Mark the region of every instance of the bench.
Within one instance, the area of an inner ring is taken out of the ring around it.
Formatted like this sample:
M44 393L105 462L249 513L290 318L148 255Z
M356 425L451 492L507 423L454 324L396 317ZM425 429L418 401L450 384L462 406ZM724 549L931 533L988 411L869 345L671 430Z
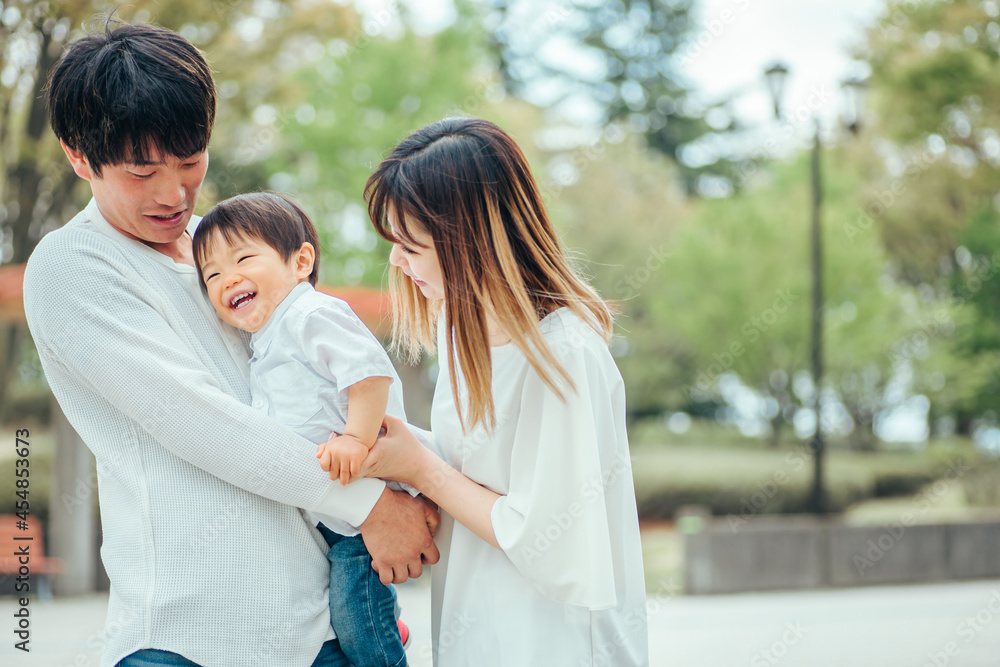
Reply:
M12 515L0 515L0 577L5 583L0 593L11 594L26 597L36 592L40 599L51 599L51 587L48 577L62 572L61 559L45 556L43 534L41 522L29 515L26 521L27 529L17 528L21 518ZM17 554L20 548L25 546L29 548L30 590L18 592L15 590L16 578L22 565Z

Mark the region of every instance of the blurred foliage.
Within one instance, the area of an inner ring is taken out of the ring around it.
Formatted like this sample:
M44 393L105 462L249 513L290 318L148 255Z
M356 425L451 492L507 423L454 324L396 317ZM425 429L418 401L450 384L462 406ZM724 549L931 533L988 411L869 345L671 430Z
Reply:
M279 2L273 0L201 2L194 0L175 0L142 6L123 5L105 0L1 0L0 5L0 153L0 228L3 263L25 261L43 234L64 224L86 204L90 190L73 173L48 125L43 89L49 73L66 45L88 33L102 31L110 21L152 22L175 30L209 53L211 64L230 63L232 74L242 92L245 109L280 89L261 73L263 64L270 71L270 56L285 53L308 35L349 34L350 26L357 21L354 11L333 5L322 7L306 0ZM22 324L6 325L0 349L0 404L6 404L5 393L18 377L16 371L28 333ZM227 124L229 109L220 106L216 135L239 129Z
M272 85L254 81L253 108L226 108L230 126L215 136L206 202L249 190L272 189L287 193L299 201L317 224L323 244L321 281L328 284L381 283L389 246L372 231L362 196L364 184L379 160L412 130L450 115L490 115L493 105L504 97L492 70L481 65L483 39L471 15L465 10L451 26L433 35L419 36L402 24L403 15L378 12L341 31L338 37L298 37L291 47L293 53L275 55L265 47L275 63L259 70L276 80ZM239 64L216 56L212 61L226 72L218 77L219 91L242 90L242 83L227 77L241 71Z
M783 451L725 447L643 447L633 452L633 472L640 517L647 519L672 518L680 507L700 504L717 516L728 516L737 529L761 514L788 514L808 512L811 483L811 455L805 446ZM835 450L829 454L826 480L829 508L833 512L841 512L854 504L870 498L914 494L930 482L948 476L951 462L968 460L969 451L961 455L953 453L943 462L934 452L876 453Z
M883 160L882 173L871 183L865 208L871 221L877 222L898 278L920 287L927 300L936 299L954 307L971 307L957 318L952 363L941 364L938 372L961 379L958 387L946 383L943 391L930 392L934 413L956 419L958 431L971 432L977 417L992 412L995 421L1000 389L1000 203L997 185L1000 174L1000 107L1000 8L995 1L951 0L947 2L888 2L881 18L869 29L867 41L857 54L871 63L875 132L884 139L879 147Z
M594 3L556 1L490 0L486 3L496 11L486 19L506 86L515 94L541 100L555 112L573 116L590 111L602 125L625 120L633 131L643 136L648 146L672 159L678 166L674 173L689 195L699 194L699 179L704 176L722 177L736 185L734 164L724 157L717 157L709 164L694 164L684 156L685 148L700 139L735 128L711 126L705 120L705 109L691 103L689 85L684 80L683 48L696 41L695 0L628 0Z
M1000 462L994 461L988 465L980 466L962 481L967 501L972 505L979 506L1000 507Z
M733 128L705 124L678 75L678 59L693 36L692 0L598 3L457 2L454 22L431 35L417 31L403 4L359 13L351 3L302 0L174 1L120 6L116 15L126 21L152 21L176 30L204 50L216 73L220 102L208 174L197 212L232 194L262 189L284 191L301 202L322 234L323 283L381 285L388 248L369 228L362 198L362 186L379 159L412 130L451 114L487 117L510 131L527 155L561 234L595 284L621 310L613 349L626 382L632 422L678 410L714 419L727 407L716 380L728 372L756 394L758 417L769 420L774 442L811 398L807 358L810 285L808 255L809 171L805 154L772 164L744 164L739 196L707 200L689 198L702 174L727 174L724 163L695 168L683 162L684 147ZM871 63L874 118L855 142L835 142L824 154L825 329L828 403L847 413L830 417L854 424L849 445L871 450L878 418L917 392L929 397L932 420L954 419L959 432L968 432L996 406L1000 382L1000 221L995 199L1000 153L997 80L999 34L995 2L889 3L860 54ZM5 261L22 261L43 233L65 222L88 198L47 128L40 93L45 73L66 43L103 24L113 2L0 0L0 96L0 197ZM13 377L19 358L21 383L38 383L37 358L18 350L23 332L12 328L3 344L6 377ZM561 124L573 109L590 109L595 126L584 130ZM539 96L549 99L547 109L524 103Z
M642 418L676 408L711 417L722 402L715 381L730 371L761 396L775 399L768 409L774 430L794 418L795 410L811 402L811 393L793 388L796 373L808 373L808 333L811 292L808 255L809 165L804 155L760 173L753 188L738 197L690 202L668 184L675 167L629 141L618 145L605 145L601 160L586 165L577 183L567 188L552 209L568 224L567 236L594 260L589 267L601 292L618 301L622 314L619 321L627 342L617 357L628 387L631 417ZM851 233L871 155L865 148L836 147L824 155L825 324L827 383L855 421L860 446L870 447L875 413L888 406L882 398L898 359L893 350L934 313L915 298L913 288L882 280L887 259L878 234L868 230ZM903 306L905 293L913 307L908 312Z

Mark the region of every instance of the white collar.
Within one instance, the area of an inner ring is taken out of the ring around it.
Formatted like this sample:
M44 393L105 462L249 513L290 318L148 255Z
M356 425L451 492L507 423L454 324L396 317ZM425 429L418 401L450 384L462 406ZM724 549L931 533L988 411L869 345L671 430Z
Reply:
M84 211L87 219L100 231L111 238L144 252L165 265L179 272L186 273L195 273L196 269L189 265L177 262L171 258L157 251L140 241L128 237L108 222L100 210L95 198L92 197ZM192 215L186 230L192 237L202 217Z

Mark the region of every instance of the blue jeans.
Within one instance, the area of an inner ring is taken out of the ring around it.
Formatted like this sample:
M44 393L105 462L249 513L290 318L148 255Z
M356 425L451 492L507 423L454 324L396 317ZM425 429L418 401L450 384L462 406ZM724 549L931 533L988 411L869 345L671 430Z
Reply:
M331 624L340 642L340 648L355 667L405 667L407 662L396 621L396 592L392 585L384 586L371 566L371 558L360 535L349 537L337 534L320 523L317 527L329 545L328 558L330 562L330 612Z
M176 653L155 649L143 649L128 656L118 663L115 667L201 667L197 664ZM339 646L338 640L334 639L324 643L314 662L312 667L350 667L350 663Z

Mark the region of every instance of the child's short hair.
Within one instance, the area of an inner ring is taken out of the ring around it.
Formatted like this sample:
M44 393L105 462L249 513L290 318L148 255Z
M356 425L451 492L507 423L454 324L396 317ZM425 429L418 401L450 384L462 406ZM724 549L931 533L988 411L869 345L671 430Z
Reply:
M159 152L183 159L205 150L208 146L216 114L216 94L211 70L202 53L183 37L167 29L149 25L123 25L112 30L110 20L103 33L90 35L72 43L48 79L47 100L51 125L56 136L74 150L82 153L96 176L101 178L102 166L152 162Z
M226 242L231 244L240 239L253 239L262 241L277 251L286 263L307 241L315 249L315 257L309 281L314 287L317 283L320 256L318 236L315 226L304 211L296 204L284 196L273 193L260 192L238 195L217 204L200 221L193 239L193 254L199 268L205 260L212 237L219 233ZM204 279L200 278L203 290L205 288Z

